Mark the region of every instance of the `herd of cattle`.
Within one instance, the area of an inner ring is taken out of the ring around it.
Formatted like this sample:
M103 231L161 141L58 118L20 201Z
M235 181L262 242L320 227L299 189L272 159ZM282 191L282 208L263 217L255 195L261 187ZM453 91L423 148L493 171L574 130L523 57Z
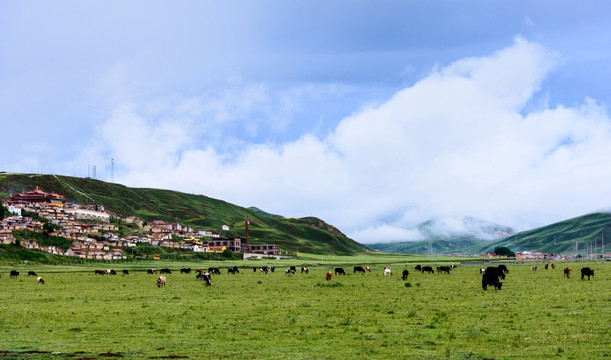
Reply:
M487 290L488 286L494 286L495 290L500 290L503 283L499 280L504 280L509 272L508 268L503 264L496 266L491 266L479 269L482 276L482 286L483 290ZM211 286L211 275L221 275L220 267L209 267L206 271L199 269L195 269L196 279L204 281L205 286ZM156 283L157 287L166 287L166 279L165 274L171 274L170 268L163 268L158 271L155 269L148 269L146 274L159 274ZM334 272L328 271L325 274L325 280L330 281L333 275L346 275L346 271L341 267L335 267ZM437 266L436 269L437 274L445 273L450 274L456 267L454 264L449 266ZM275 272L275 266L264 266L259 268L253 267L253 271L266 274ZM434 274L435 271L432 266L426 266L416 265L414 270L423 273ZM594 270L588 267L581 268L581 279L584 280L586 276L590 281L590 277L594 275ZM353 273L357 273L364 274L371 271L370 266L354 266ZM94 270L94 275L117 275L116 271L112 269L105 270ZM33 271L28 271L27 275L37 277L37 283L43 285L45 281ZM285 275L294 275L297 271L296 266L291 266L285 270ZM227 274L240 274L237 265L227 269ZM569 278L572 270L566 266L563 270L563 277ZM403 269L401 276L403 281L407 280L409 273L408 269ZM180 268L180 274L190 274L192 270L191 268ZM383 275L393 276L390 268L384 266ZM21 274L17 271L13 269L10 273L10 278L16 278ZM309 274L309 269L305 265L300 268L302 274ZM129 275L129 270L122 270L122 275ZM531 266L531 271L537 271L538 266ZM550 264L546 263L543 267L547 270ZM555 269L555 264L551 263L552 269Z

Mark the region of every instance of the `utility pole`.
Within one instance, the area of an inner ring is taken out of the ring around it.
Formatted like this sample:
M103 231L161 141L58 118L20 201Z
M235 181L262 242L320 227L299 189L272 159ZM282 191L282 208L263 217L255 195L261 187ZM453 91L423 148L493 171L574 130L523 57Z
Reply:
M605 232L601 233L601 244L602 250L601 248L602 256L602 263L604 266L606 259L605 261L604 248L604 233Z

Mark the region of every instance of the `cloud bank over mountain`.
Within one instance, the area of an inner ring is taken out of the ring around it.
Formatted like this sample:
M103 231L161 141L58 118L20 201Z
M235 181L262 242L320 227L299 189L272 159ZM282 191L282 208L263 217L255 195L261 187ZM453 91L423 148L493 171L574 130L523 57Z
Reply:
M434 217L471 216L522 230L584 213L605 206L600 199L610 199L611 191L605 184L611 180L611 168L603 166L611 149L611 123L605 108L585 95L582 103L551 107L545 101L550 90L544 87L547 76L562 67L562 57L535 42L516 37L511 45L488 55L459 59L447 66L436 68L417 82L399 91L385 101L359 109L325 133L306 133L292 141L246 144L231 136L231 131L220 126L225 122L252 117L276 123L282 128L282 109L290 110L296 93L315 93L317 88L299 89L279 100L279 95L263 84L242 84L222 96L203 94L191 97L178 97L148 102L117 101L111 116L100 123L99 132L102 140L85 149L79 162L97 158L102 162L110 156L117 159L115 181L132 186L158 187L203 194L245 206L253 205L267 211L293 217L317 215L360 242L379 242L390 238L398 240L418 240L419 235L408 228ZM240 121L247 131L266 129L258 121Z

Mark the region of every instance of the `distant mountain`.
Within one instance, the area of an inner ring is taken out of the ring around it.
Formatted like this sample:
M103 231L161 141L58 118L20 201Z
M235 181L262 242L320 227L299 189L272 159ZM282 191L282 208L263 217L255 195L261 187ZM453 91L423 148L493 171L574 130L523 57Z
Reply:
M367 245L372 249L384 252L422 254L446 254L455 253L467 255L483 253L493 251L495 247L507 247L514 252L526 251L559 254L575 255L578 251L580 255L586 255L588 248L594 248L597 254L601 254L601 245L603 241L607 243L606 249L611 249L611 212L597 212L557 222L553 224L514 234L510 228L496 225L475 226L486 231L482 233L476 231L472 235L460 234L451 235L450 231L441 231L444 227L434 226L440 222L434 220L423 223L417 228L429 231L425 241L403 242ZM497 236L505 232L511 234L500 239L492 240L484 240L491 238L485 234ZM470 224L478 224L483 225L480 220L466 222ZM429 250L429 243L432 244L432 251Z
M283 218L283 216L279 215L271 214L264 211L256 207L252 206L250 207L247 208L247 209L257 214L265 217L276 218Z
M382 252L393 253L416 254L471 254L470 249L481 246L484 243L490 241L469 238L453 237L445 239L433 239L429 242L428 240L412 241L406 242L386 243L368 244L369 248Z
M509 227L492 223L471 217L463 216L465 217L449 217L432 219L422 223L414 228L423 236L424 240L386 243L368 244L371 249L378 250L382 252L420 254L449 254L453 253L464 254L470 254L491 241L506 237L514 233L514 230Z
M13 174L0 172L0 198L7 198L13 193L23 193L39 187L43 191L64 195L66 200L73 203L102 205L105 209L122 217L137 216L145 220L162 220L190 225L197 229L220 232L223 225L229 225L229 231L224 231L227 237L245 237L245 226L244 221L247 216L250 221L249 230L249 241L254 244L261 243L278 244L282 251L346 255L361 253L366 247L349 238L336 228L315 217L293 219L270 214L256 208L247 209L224 201L203 196L167 190L144 188L132 188L117 184L86 178L50 175L26 174Z
M587 245L594 249L595 245L600 254L601 242L603 241L611 244L611 213L607 212L598 212L573 218L535 229L521 232L497 241L486 243L472 251L483 252L492 250L497 246L504 246L509 248L515 252L528 251L558 254L576 254L576 244L578 243L579 254L585 255ZM606 249L611 249L611 246L607 246Z

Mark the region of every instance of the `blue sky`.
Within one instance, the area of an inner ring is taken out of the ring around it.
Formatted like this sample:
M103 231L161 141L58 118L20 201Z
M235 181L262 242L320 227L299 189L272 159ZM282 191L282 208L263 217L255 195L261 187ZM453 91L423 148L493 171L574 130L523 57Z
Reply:
M471 216L523 230L609 207L611 171L606 160L611 141L608 106L611 102L611 25L608 20L611 4L604 1L372 1L160 2L4 1L0 3L0 107L5 155L0 160L0 170L87 176L95 164L97 179L111 181L111 159L115 159L114 181L130 186L157 187L201 194L291 217L317 215L359 241L413 240L422 236L409 229L429 218Z

